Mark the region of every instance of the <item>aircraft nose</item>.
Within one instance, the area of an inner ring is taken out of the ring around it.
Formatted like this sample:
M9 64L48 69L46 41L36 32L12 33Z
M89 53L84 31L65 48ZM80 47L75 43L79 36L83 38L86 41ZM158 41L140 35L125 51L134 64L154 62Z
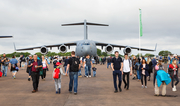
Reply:
M91 52L90 47L88 44L87 46L85 46L83 47L84 51L85 56L86 55L90 54L90 50Z

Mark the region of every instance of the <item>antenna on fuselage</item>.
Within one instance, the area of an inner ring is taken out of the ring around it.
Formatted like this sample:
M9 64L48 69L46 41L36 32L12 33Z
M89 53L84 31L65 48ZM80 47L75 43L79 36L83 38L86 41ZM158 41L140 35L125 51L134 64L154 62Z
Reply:
M84 40L88 39L88 29L87 25L91 25L100 26L108 26L110 25L104 24L93 23L87 22L85 19L84 22L77 23L67 24L62 24L62 26L67 26L80 25L84 25Z

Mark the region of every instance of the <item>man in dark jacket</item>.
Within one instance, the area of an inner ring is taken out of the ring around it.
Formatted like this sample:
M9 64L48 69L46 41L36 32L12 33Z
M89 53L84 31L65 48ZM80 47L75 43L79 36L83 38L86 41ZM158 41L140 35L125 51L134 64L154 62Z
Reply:
M32 93L34 93L38 91L39 79L39 73L42 67L42 62L41 61L37 59L37 55L35 55L34 54L33 59L29 64L28 67L30 67L32 80L33 82L33 89Z

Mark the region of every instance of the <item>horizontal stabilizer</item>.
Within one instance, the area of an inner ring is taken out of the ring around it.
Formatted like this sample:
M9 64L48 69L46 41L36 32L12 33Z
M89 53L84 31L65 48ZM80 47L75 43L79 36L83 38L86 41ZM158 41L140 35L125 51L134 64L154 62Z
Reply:
M80 22L82 23L76 23L66 24L62 24L62 26L66 26L79 25L84 25L84 22ZM108 26L110 25L104 24L92 23L86 22L86 25L90 25L103 26Z
M14 36L12 36L0 36L0 38L10 38Z

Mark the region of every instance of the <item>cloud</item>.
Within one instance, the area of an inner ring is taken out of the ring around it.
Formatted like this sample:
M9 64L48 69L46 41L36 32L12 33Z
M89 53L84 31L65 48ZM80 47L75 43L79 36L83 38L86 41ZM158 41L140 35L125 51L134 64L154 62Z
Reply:
M93 26L88 26L88 34L89 38L96 41L105 42L122 45L138 46L139 26L139 13L138 9L141 8L142 10L143 33L143 37L141 37L141 47L146 48L154 49L155 44L158 43L158 47L156 52L153 53L157 55L160 50L169 50L175 53L180 54L180 44L178 39L180 35L179 29L180 27L180 11L179 13L180 8L179 5L180 1L176 0L145 0L89 0L37 0L30 0L32 1L24 0L0 0L0 15L1 13L0 22L0 35L14 35L14 39L0 39L0 53L10 53L14 51L12 42L16 43L17 48L22 48L38 46L42 45L55 44L72 41L82 40L84 36L84 32L83 26L73 26L63 27L60 25L64 23L81 22L85 19L88 21L93 22L109 24L109 27ZM133 54L137 54L139 52L137 50L133 50ZM37 50L33 51L28 51L32 53L39 51ZM52 51L59 52L56 48ZM76 50L73 46L71 50ZM147 52L143 52L144 55Z

